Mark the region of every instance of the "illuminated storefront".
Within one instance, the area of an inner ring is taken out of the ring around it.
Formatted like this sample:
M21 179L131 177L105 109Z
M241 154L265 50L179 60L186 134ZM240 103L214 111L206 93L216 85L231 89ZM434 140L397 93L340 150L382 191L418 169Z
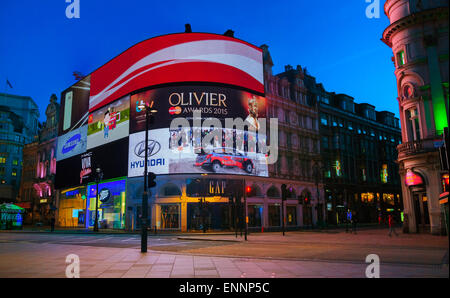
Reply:
M62 227L82 227L86 226L86 189L85 185L80 187L72 188L61 191L59 199L59 211L58 220L57 224Z
M119 178L114 180L104 181L98 184L98 216L99 228L123 229L125 226L125 208L126 186L126 178ZM89 226L93 228L95 220L96 201L97 193L97 184L88 184L88 199L89 205L88 212Z

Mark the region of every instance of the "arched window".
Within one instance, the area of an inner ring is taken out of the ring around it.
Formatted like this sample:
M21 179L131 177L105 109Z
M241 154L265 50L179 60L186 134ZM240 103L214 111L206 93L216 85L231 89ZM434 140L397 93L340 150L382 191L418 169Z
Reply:
M254 183L251 187L252 192L252 196L259 197L263 196L262 195L262 194L261 190L259 186L255 184Z
M267 196L273 198L279 198L280 196L280 192L277 187L273 186L272 186L268 189L267 194Z
M293 188L290 189L288 186L288 191L287 198L295 199L297 198L295 189Z
M159 195L163 197L176 196L182 196L180 188L176 185L172 183L168 183L164 185L159 189Z

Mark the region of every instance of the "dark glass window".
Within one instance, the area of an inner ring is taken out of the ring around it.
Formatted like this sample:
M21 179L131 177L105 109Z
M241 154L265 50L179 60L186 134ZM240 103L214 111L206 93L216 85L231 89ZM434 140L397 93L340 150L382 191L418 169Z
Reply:
M277 227L281 225L280 208L281 207L277 204L273 205L269 205L268 215L269 219L269 226L275 226Z

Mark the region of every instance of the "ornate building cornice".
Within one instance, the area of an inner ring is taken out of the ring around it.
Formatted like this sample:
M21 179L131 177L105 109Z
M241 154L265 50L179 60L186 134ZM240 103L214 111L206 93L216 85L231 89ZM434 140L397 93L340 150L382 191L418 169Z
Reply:
M402 30L417 24L421 24L428 21L434 21L438 19L448 19L449 15L448 14L448 7L442 7L438 8L435 8L427 10L412 14L406 17L400 19L390 25L384 30L383 35L382 41L390 47L392 47L392 36L396 33Z

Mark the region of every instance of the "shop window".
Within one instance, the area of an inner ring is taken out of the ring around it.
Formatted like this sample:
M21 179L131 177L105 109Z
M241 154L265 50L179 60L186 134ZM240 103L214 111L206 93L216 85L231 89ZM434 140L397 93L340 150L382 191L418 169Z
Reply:
M269 225L269 226L274 227L279 227L281 224L280 209L280 205L276 204L274 205L269 205L268 213Z
M85 227L86 211L86 187L80 187L78 188L69 189L61 191L59 204L59 208L58 225L62 227Z
M174 185L176 184L169 183L160 188L160 196L164 197L175 196L182 196L181 191L178 186Z
M166 205L161 205L161 229L179 229L180 225L179 218L179 214L180 210L178 204L164 204Z
M251 227L260 227L262 226L263 210L263 205L248 205L248 226Z
M365 203L373 203L374 199L374 194L372 193L362 193L361 196L362 202Z
M296 226L297 224L297 217L296 206L286 206L286 225L289 226Z
M98 198L99 228L107 228L120 229L124 228L125 218L124 219L125 210L126 180L116 180L100 183L98 186L99 193ZM97 193L96 192L97 184L90 184L88 187L89 209L90 218L89 219L89 225L93 227L95 219L95 210Z

